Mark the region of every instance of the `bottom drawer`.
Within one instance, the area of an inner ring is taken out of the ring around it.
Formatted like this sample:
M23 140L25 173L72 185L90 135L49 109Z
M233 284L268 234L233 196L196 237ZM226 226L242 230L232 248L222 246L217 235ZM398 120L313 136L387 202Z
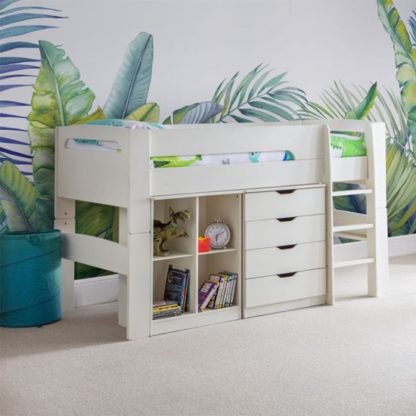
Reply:
M275 275L245 280L245 307L249 308L276 303L285 302L319 296L326 295L326 269L316 269L296 273L292 275Z

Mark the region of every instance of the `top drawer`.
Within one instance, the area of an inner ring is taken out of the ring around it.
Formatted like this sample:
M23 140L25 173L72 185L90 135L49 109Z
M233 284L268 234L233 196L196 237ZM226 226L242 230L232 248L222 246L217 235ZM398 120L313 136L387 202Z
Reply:
M245 220L250 221L281 218L321 214L325 213L325 187L313 188L262 192L246 194L245 199Z

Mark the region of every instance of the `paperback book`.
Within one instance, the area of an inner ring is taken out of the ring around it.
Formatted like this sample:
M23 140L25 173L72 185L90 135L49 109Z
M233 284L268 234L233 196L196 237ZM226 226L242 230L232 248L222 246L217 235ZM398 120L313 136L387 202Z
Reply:
M204 283L199 290L198 297L198 305L199 311L203 311L205 309L212 298L216 293L218 289L219 284L217 282L211 281L206 281Z
M166 280L164 296L164 300L168 301L172 301L176 302L179 306L182 313L185 312L186 308L188 291L190 275L190 270L188 269L175 268L171 265L169 265Z
M209 281L216 283L219 287L208 303L207 307L211 309L218 309L231 306L233 305L238 276L237 274L229 272L219 272L221 273L210 274Z

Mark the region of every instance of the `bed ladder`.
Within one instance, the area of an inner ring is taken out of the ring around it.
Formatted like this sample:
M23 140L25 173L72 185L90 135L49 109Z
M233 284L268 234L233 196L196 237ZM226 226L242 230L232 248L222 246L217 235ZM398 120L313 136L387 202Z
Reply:
M358 131L363 132L366 138L367 158L354 158L357 162L357 171L364 168L367 173L365 179L357 179L358 175L351 174L351 180L337 180L343 177L342 166L350 162L348 158L336 159L331 157L331 141L329 129L326 140L325 159L325 174L327 194L327 263L328 273L327 304L334 304L335 292L334 288L336 270L342 268L361 265L367 265L368 296L377 297L385 293L388 280L388 250L386 194L385 133L384 123L371 123L364 121L334 121L328 125L332 131ZM366 214L355 213L335 209L334 202L334 197L346 197L360 194L366 198ZM349 245L353 254L339 244L335 244L335 237L341 237L364 242L366 247ZM334 186L337 182L361 185L356 189L334 191ZM350 166L344 172L352 170Z

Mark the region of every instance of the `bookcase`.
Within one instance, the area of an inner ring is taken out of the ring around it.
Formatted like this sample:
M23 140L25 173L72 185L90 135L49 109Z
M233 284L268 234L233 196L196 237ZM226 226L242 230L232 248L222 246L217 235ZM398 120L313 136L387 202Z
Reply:
M156 198L152 200L152 218L164 222L168 221L170 207L175 211L189 210L191 218L180 225L186 232L188 236L175 239L168 243L170 254L166 256L153 256L152 263L152 300L157 301L163 299L167 272L169 264L177 267L190 269L190 279L188 291L187 310L179 316L153 320L151 326L151 335L165 333L213 323L241 319L241 292L242 260L241 255L242 239L242 193L230 193L229 194L182 197L183 198ZM200 312L198 310L198 291L200 287L208 278L210 273L215 273L222 271L228 271L238 274L237 284L233 301L231 306L219 309L206 309ZM198 253L198 236L203 236L207 226L218 220L227 224L231 231L231 239L225 248L202 253Z

